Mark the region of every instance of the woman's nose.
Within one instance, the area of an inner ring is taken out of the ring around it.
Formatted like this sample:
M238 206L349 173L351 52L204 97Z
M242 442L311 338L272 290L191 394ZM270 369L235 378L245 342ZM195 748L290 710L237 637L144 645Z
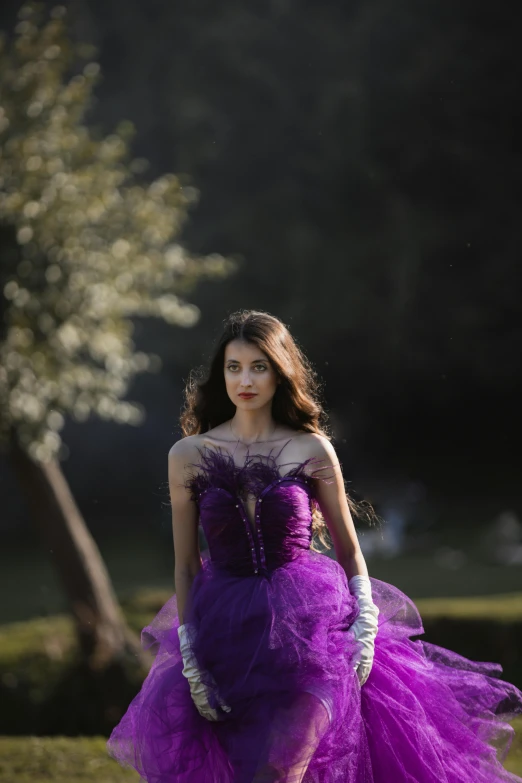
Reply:
M249 372L245 371L242 376L241 379L241 385L244 386L251 386L251 377Z

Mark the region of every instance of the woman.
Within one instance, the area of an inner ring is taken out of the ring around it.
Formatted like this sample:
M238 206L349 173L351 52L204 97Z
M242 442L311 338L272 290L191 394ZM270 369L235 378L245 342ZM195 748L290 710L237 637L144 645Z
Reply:
M141 690L108 741L108 751L123 764L133 766L150 783L490 783L521 780L502 769L501 760L513 734L507 720L522 710L522 692L499 678L500 666L471 662L450 651L409 638L424 632L414 604L395 587L370 578L357 539L337 455L323 430L314 374L283 323L266 313L248 311L229 317L206 379L189 383L182 425L184 436L169 452L168 463L174 539L176 592L143 633L142 640L156 656ZM312 543L329 532L335 549L336 561L315 550ZM202 525L208 544L208 557L201 559L198 544L198 522Z

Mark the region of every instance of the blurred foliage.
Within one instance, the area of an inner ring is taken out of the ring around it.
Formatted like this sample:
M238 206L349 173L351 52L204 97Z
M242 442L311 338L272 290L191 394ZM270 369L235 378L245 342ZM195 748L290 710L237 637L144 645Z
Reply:
M54 8L48 16L38 5L23 6L12 42L2 38L0 49L0 291L3 322L0 333L0 437L15 428L22 444L33 458L44 461L65 451L59 434L66 414L82 422L92 414L121 423L138 424L144 416L143 406L121 400L136 373L159 369L159 356L134 350L132 316L153 316L176 326L189 327L196 322L200 311L185 298L200 279L224 277L233 264L219 255L199 256L187 252L176 240L196 194L175 176L166 174L147 184L138 180L143 163L128 156L132 126L122 122L112 134L98 137L84 122L100 72L98 64L90 61L80 70L79 49L70 43L62 6Z
M136 146L156 166L187 172L202 190L202 201L185 233L190 247L242 253L249 261L217 298L210 288L197 293L208 323L219 321L225 308L265 306L289 322L326 379L329 403L356 428L390 426L390 410L412 418L412 402L432 410L463 399L462 419L469 415L472 394L507 393L520 381L520 331L519 195L522 178L522 157L517 153L519 42L508 0L480 8L474 0L413 3L409 0L283 1L261 4L257 0L208 2L142 4L139 0L73 0L78 28L98 44L106 75L96 116L105 121L122 113L136 118ZM190 334L183 347L188 364L207 335ZM361 436L361 448L371 441Z
M237 276L198 286L191 299L204 313L198 324L176 341L160 319L137 319L133 335L137 342L162 357L164 376L151 387L140 377L136 396L146 404L153 398L158 422L140 440L132 463L137 473L146 462L152 482L164 464L150 444L172 442L172 412L180 403L179 384L190 366L208 355L210 339L227 310L251 306L269 309L288 321L324 379L341 458L348 474L370 460L372 472L393 467L428 482L438 494L452 483L460 496L477 496L476 513L489 501L494 513L518 484L519 451L512 426L522 389L520 308L519 197L522 172L518 110L519 38L507 0L483 8L471 0L422 3L388 0L313 3L281 0L261 6L256 0L178 3L144 3L139 0L71 0L69 5L72 40L94 42L104 71L89 112L89 121L111 129L125 116L136 122L131 165L141 172L147 157L151 176L174 170L201 189L201 199L182 229L183 245L195 253L236 253L248 259ZM68 464L89 503L95 487L104 503L141 502L150 490L145 480L128 483L129 462L118 474L127 441L107 428L114 445L106 454L111 482L97 478L99 430L80 428L79 437L92 443L91 459ZM18 0L4 0L0 14L6 24ZM114 475L125 490L113 491ZM79 428L70 428L70 445Z

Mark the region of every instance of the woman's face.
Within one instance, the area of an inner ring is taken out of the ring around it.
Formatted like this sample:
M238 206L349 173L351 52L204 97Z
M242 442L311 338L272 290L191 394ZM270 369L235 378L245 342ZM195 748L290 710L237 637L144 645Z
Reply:
M247 410L259 409L271 402L278 384L278 377L267 356L253 344L242 340L233 340L225 347L224 364L224 374L227 392L230 399L237 408Z

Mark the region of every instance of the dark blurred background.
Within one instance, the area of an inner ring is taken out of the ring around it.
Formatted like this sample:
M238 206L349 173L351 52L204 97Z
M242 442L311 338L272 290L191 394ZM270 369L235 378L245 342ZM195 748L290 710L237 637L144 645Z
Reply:
M380 530L360 530L371 573L403 588L415 598L513 593L522 586L522 504L519 414L522 386L521 146L520 87L522 82L520 36L512 3L439 0L257 1L72 0L67 6L71 39L95 45L103 75L86 122L105 133L126 118L136 126L132 155L149 160L146 178L173 171L200 192L180 239L195 254L219 253L237 260L237 272L223 280L202 282L190 297L202 313L195 327L183 330L149 317L135 320L136 347L162 356L162 372L138 376L126 396L144 405L147 419L137 428L91 418L86 424L67 419L62 435L69 454L62 467L121 597L142 586L172 587L173 565L167 483L167 452L177 437L183 385L191 367L205 363L226 313L241 308L267 309L288 324L322 379L336 444L352 491L371 500L386 522ZM32 531L30 513L7 459L2 457L0 487L1 530L0 585L9 595L0 608L0 623L54 613L65 605L47 554ZM0 28L13 29L19 2L2 0Z

